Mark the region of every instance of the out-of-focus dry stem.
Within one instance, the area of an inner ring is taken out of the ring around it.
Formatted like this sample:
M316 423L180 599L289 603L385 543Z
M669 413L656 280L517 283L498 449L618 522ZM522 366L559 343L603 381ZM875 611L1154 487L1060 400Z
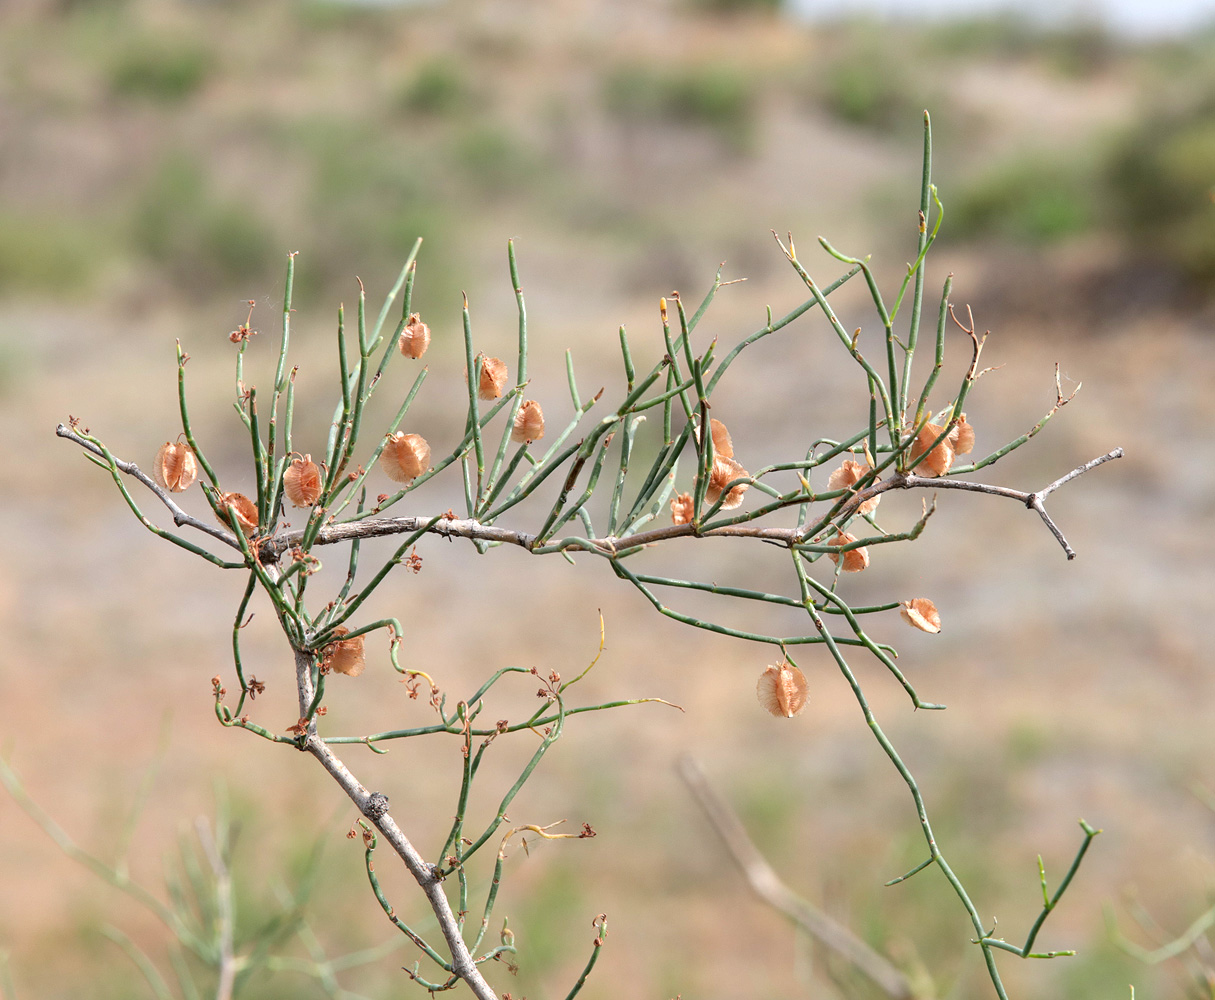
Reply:
M697 761L688 755L679 761L679 773L755 893L768 904L788 917L819 943L854 966L887 996L896 1000L912 1000L914 994L906 976L843 925L836 923L814 906L791 891L755 846L736 814L711 786Z

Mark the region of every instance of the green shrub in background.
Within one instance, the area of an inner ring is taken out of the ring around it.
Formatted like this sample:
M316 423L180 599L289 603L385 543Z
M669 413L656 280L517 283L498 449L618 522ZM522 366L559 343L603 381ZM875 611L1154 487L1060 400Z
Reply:
M1088 230L1095 222L1093 171L1083 164L1037 155L1029 155L1004 162L964 189L952 207L951 228L959 237L1001 237L1036 245L1053 243Z
M215 62L216 56L198 43L174 41L151 37L144 37L132 41L116 55L109 71L109 84L112 92L121 97L142 97L165 101L180 101L195 93L205 82Z
M824 50L826 57L810 83L810 99L833 117L848 124L879 130L885 133L902 129L928 105L941 103L929 98L914 67L914 52L903 44L893 44L888 32L868 22L857 21L835 26L827 36Z
M459 65L452 59L443 58L429 61L423 64L405 86L401 95L401 105L405 110L438 117L452 114L468 106L473 97L471 84Z
M133 213L132 240L137 251L166 268L180 287L192 294L204 294L264 275L276 241L269 225L261 220L253 208L234 199L222 199L213 193L201 168L183 156L171 156L162 164L138 196Z
M73 222L52 213L0 211L0 230L5 236L0 242L0 294L20 293L24 294L53 292L59 295L71 295L88 287L94 273L97 259L95 248L99 235L88 219Z
M784 0L689 0L689 5L695 10L711 13L728 14L769 14L781 11L785 5Z
M1178 269L1195 286L1207 292L1215 290L1215 90L1209 89L1203 98L1182 109L1161 112L1159 108L1149 110L1125 136L1110 158L1108 176L1114 217L1138 252Z
M603 99L607 110L622 120L667 122L689 125L707 126L716 132L727 146L739 152L749 149L754 137L753 130L759 91L753 78L730 66L708 64L661 71L638 65L619 66L608 73L603 86Z

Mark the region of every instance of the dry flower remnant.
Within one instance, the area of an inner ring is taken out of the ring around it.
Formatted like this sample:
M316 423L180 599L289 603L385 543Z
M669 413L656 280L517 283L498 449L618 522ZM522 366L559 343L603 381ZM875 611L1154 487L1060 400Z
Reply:
M673 523L677 525L691 523L694 511L694 500L691 493L680 493L671 499L670 504Z
M481 355L481 365L478 389L478 398L485 401L493 400L501 397L507 381L508 373L506 363L498 358Z
M295 507L310 507L316 504L322 489L322 481L319 468L311 459L310 454L302 457L296 457L284 473L283 481L285 494Z
M365 669L364 639L362 635L349 639L340 639L351 631L346 626L340 626L333 631L339 638L325 647L321 667L322 672L332 672L353 677L359 676Z
M381 466L390 479L395 482L408 483L429 469L431 454L430 446L420 434L398 432L387 439L380 460Z
M869 472L869 468L851 459L845 459L840 467L833 471L828 480L828 487L830 491L851 489ZM863 515L871 513L878 505L881 499L880 494L860 504L856 509L856 513Z
M939 613L932 601L926 598L917 598L901 602L900 614L907 623L920 630L934 634L939 632L941 626Z
M839 565L842 557L843 563L842 568L843 572L861 572L869 566L869 558L867 547L862 546L841 553L832 551L829 556L833 563ZM830 543L833 547L841 548L857 541L856 537L849 533L839 533Z
M420 318L419 314L412 313L398 340L398 346L401 354L412 359L420 359L426 351L430 343L431 336L429 328Z
M237 492L221 494L219 506L221 510L220 523L229 528L230 524L226 517L222 516L224 511L231 510L234 514L238 524L245 535L250 536L256 533L258 526L258 511L256 505L246 496Z
M801 669L783 660L780 664L769 665L760 677L757 686L757 697L764 710L777 717L792 718L803 712L808 700L807 681Z
M158 449L154 462L153 477L158 484L173 493L185 491L195 480L198 474L197 461L191 449L186 444L167 442Z
M750 476L748 472L733 458L720 456L715 457L706 492L706 499L711 504L717 503L718 499L722 499L721 508L726 509L734 509L741 505L745 493L749 487L749 483L741 482L730 488L723 498L723 493L732 481Z
M511 434L512 440L518 443L530 443L544 437L544 417L540 404L534 400L526 400L520 408L515 417Z

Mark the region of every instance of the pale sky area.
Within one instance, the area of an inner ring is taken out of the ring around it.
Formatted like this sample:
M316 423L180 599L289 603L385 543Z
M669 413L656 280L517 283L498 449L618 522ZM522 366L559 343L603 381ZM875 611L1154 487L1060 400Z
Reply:
M1015 3L1004 0L789 0L791 8L812 19L831 18L862 12L894 17L905 16L958 17L1007 11L1036 17L1049 22L1096 20L1120 32L1138 36L1152 36L1176 34L1212 24L1215 20L1215 0L1046 0L1025 0Z

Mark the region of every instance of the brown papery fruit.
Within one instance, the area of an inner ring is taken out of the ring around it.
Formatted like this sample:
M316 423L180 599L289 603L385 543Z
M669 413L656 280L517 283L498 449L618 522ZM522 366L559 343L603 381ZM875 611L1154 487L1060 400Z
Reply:
M710 421L711 435L715 456L734 458L734 451L730 434L725 424L712 417Z
M779 664L768 666L759 679L757 686L757 695L760 705L773 716L791 718L802 712L808 701L807 682L803 672L797 667L783 661Z
M867 548L863 546L842 553L836 552L829 553L829 558L838 565L842 557L843 563L842 568L844 572L861 572L869 566L869 559ZM840 533L832 540L831 545L841 547L857 541L856 537L849 533Z
M910 458L912 463L918 462L912 471L929 478L945 475L953 464L954 450L947 437L929 451L932 444L943 431L943 427L928 422L921 430L911 448ZM925 457L920 461L921 456Z
M947 438L954 450L955 454L968 454L972 451L975 439L975 433L972 425L967 422L966 413L959 415L958 421L950 432Z
M238 523L244 535L252 535L256 533L258 526L258 510L256 506L248 497L236 492L222 494L220 498L220 506L221 512L230 509L234 511ZM224 516L220 516L220 523L226 527L230 527L229 520Z
M706 499L711 504L715 504L730 482L741 477L746 477L750 474L737 462L731 458L719 456L715 458L706 492ZM750 485L744 482L733 486L726 495L721 505L723 509L733 509L741 505L745 493Z
M359 676L365 668L364 637L361 635L351 639L340 639L325 646L321 669L353 677ZM336 636L344 636L350 631L346 626L340 626L334 630Z
M828 487L831 491L851 488L869 471L868 467L850 459L845 459L840 467L833 471L828 481ZM855 511L859 514L867 514L872 512L878 505L881 499L880 494L860 504Z
M529 443L543 438L544 432L544 419L542 409L539 403L534 400L527 400L521 406L515 417L511 436L513 441L520 443Z
M398 432L388 438L381 455L381 465L389 478L396 482L409 482L429 469L431 452L428 444L421 435Z
M172 492L183 492L197 479L198 469L197 461L193 452L186 444L167 442L158 449L154 462L153 477L158 484Z
M478 393L479 399L487 401L500 398L507 381L508 372L505 362L495 357L482 356Z
M427 324L421 321L419 314L415 313L410 315L408 322L403 329L398 342L399 349L402 355L414 359L421 358L429 346L431 335Z
M917 598L901 602L900 614L907 623L920 630L934 634L940 632L941 624L939 613L931 600L924 598Z
M694 510L694 500L691 493L681 493L672 498L670 502L673 523L679 525L691 522Z
M322 488L322 481L319 467L311 459L309 454L301 458L296 457L284 473L284 490L288 498L295 507L309 507L315 505L320 496Z

